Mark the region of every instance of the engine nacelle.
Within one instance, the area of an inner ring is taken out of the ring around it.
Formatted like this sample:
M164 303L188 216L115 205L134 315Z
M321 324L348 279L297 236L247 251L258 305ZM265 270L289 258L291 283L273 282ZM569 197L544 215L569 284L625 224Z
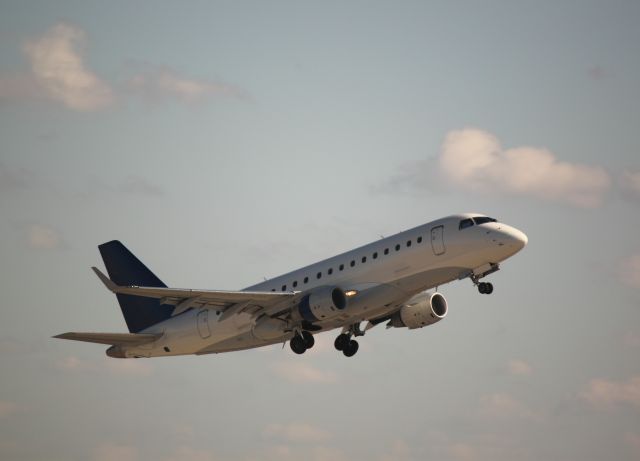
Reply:
M297 310L301 319L312 322L327 320L335 317L341 314L347 308L347 298L343 290L337 287L326 286L328 287L321 287L304 296L298 306Z
M445 317L448 311L446 299L439 293L423 292L413 297L393 315L390 322L391 326L398 328L405 327L412 329L421 328L436 323Z

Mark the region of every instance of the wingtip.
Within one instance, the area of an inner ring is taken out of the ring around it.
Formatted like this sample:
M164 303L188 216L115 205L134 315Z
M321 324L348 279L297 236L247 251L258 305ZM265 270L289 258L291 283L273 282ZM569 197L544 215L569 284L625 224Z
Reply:
M118 286L103 273L97 268L97 267L93 266L91 268L93 271L102 282L105 286L108 289L113 292L117 291Z

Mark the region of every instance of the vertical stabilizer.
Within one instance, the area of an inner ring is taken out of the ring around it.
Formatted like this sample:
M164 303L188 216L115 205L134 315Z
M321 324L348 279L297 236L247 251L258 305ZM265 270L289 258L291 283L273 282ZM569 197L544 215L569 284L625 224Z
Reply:
M164 283L154 274L119 241L114 240L103 244L98 247L111 281L120 286L130 286L167 287ZM153 325L171 317L174 307L170 305L161 305L158 299L122 294L116 294L119 303L130 333L137 333Z

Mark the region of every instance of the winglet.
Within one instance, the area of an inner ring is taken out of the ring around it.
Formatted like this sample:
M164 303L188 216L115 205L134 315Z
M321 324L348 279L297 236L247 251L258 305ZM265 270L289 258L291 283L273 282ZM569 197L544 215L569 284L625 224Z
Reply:
M95 267L90 267L106 287L108 289L112 292L117 292L118 286L97 268Z

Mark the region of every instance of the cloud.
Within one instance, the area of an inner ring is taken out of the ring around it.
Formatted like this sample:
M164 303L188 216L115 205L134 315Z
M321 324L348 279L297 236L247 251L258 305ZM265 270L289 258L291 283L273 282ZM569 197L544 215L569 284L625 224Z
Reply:
M111 461L115 460L122 461L139 461L138 450L134 447L109 443L101 445L94 450L93 461Z
M57 363L58 369L82 372L99 373L108 373L113 375L128 376L150 376L153 372L153 368L151 364L141 359L105 359L99 363L80 359L74 356L68 356Z
M35 78L28 74L15 74L11 75L0 76L0 102L37 100L47 97L46 93L39 85Z
M32 72L37 83L51 99L61 102L70 109L81 111L91 111L101 109L113 103L114 95L112 89L96 75L86 67L82 54L82 49L86 42L85 32L74 26L63 23L59 23L46 32L43 36L27 42L23 48L30 62Z
M291 423L289 424L270 424L264 429L263 433L266 437L283 439L290 442L320 442L328 440L330 438L330 434L326 431L306 423Z
M3 418L8 417L14 414L18 411L19 407L16 403L8 401L4 401L0 400L0 418Z
M481 397L479 414L483 419L498 420L507 420L520 419L538 421L542 419L540 415L534 412L523 403L517 400L508 394L502 393L495 393Z
M101 445L94 450L93 457L94 461L112 461L116 459L119 461L138 461L138 451L136 448L126 445L120 445L112 443L107 443Z
M640 254L636 254L630 256L622 261L620 265L619 272L620 277L624 283L632 287L640 288Z
M36 249L43 249L48 250L60 248L62 244L62 240L59 233L54 229L50 227L38 224L34 224L27 227L26 233L27 243L29 247Z
M148 66L145 71L134 76L127 81L127 88L129 92L139 95L149 101L159 101L167 99L173 99L187 103L192 103L204 101L214 97L223 96L235 97L239 98L244 97L244 92L234 86L210 80L196 79L185 76L167 67L160 67Z
M532 196L541 199L564 202L581 207L595 207L600 205L611 184L611 179L607 172L601 167L570 163L558 160L552 152L546 149L526 146L508 149L503 149L497 137L488 132L473 128L450 131L445 138L438 161L440 170L449 181L459 188L476 193L500 193Z
M277 375L286 380L295 383L323 383L328 384L337 382L337 376L334 372L320 370L304 362L281 362L273 365L273 370Z
M603 379L595 379L591 380L586 390L581 393L580 397L595 406L602 407L611 407L617 405L629 405L634 406L640 409L640 375L633 377L626 381L615 381Z
M622 172L619 179L620 186L625 196L632 199L640 199L640 170L634 171L627 170Z
M508 365L509 373L515 376L528 376L532 374L533 370L530 364L522 360L511 360Z
M173 454L166 458L163 458L163 461L216 461L217 458L214 456L212 452L205 450L200 450L196 449L186 446L182 446L177 448Z
M411 449L407 442L401 439L397 439L393 441L391 449L389 453L384 454L380 457L380 461L398 461L409 460L413 459Z

